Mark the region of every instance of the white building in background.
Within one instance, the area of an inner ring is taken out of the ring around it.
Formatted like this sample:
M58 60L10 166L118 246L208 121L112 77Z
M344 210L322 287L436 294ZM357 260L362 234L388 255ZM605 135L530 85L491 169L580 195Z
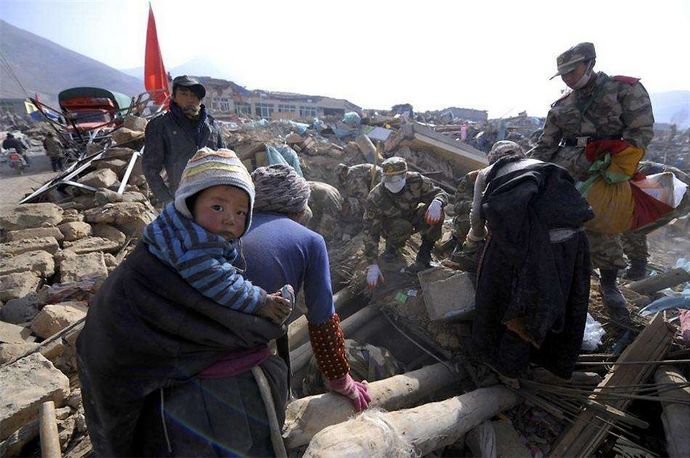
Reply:
M269 119L310 119L315 117L334 116L341 116L345 113L351 111L361 112L361 108L347 100L321 96L314 96L291 93L256 90L251 91L230 81L206 77L196 77L206 88L206 95L204 102L210 114L220 120L229 119L236 115L241 115Z

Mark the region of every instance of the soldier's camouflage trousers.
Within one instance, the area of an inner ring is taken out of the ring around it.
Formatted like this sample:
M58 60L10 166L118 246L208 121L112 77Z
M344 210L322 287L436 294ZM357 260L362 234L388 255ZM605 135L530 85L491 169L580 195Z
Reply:
M620 234L605 234L587 231L587 235L589 240L591 261L593 267L606 270L623 269L627 266L624 257Z
M462 243L465 239L470 229L471 225L470 221L469 214L462 214L464 215L455 216L453 219L453 226L452 233L458 241L458 245L462 245Z
M411 221L397 218L391 220L384 225L383 230L383 236L386 240L387 246L391 246L397 249L405 245L406 242L414 233L419 232L423 240L426 240L434 242L440 239L442 234L442 224L430 225L424 220L424 215L427 209L427 205L421 205L416 210Z
M624 253L628 260L647 260L649 256L646 233L634 231L622 234L621 240Z

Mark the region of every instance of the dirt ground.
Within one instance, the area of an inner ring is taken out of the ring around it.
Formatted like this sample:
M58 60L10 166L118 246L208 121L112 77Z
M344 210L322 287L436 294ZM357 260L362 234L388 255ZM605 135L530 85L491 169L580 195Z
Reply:
M5 164L0 164L0 213L14 208L23 197L28 193L38 188L57 174L51 170L50 160L41 152L32 151L28 154L32 164L29 170L25 171L22 175L18 175L16 171Z

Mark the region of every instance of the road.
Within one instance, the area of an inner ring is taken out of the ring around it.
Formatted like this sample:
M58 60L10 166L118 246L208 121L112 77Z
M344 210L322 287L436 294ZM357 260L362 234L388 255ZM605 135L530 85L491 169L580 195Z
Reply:
M0 164L0 213L13 209L23 197L34 190L39 188L46 182L53 178L57 174L51 170L50 160L41 152L33 151L28 154L32 164L30 168L21 175L18 175L16 171L5 164Z

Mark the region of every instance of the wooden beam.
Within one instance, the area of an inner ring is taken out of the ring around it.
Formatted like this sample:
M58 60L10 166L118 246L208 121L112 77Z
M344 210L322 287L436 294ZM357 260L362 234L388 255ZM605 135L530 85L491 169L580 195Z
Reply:
M369 408L378 407L390 411L413 406L422 399L443 388L458 382L462 375L451 372L444 364L437 363L405 374L395 376L368 384L368 392L372 399ZM310 396L296 400L288 404L283 436L287 447L291 449L307 444L316 433L329 426L343 422L356 413L350 400L338 394L328 393L322 395Z
M414 408L391 412L365 412L350 420L324 429L315 435L303 457L378 456L423 456L443 447L454 443L475 427L497 414L518 404L520 400L515 392L503 386L486 387L439 402L430 403Z
M666 288L671 287L690 280L690 272L680 268L676 268L669 271L628 284L626 287L640 294L649 295Z
M687 385L687 380L678 369L672 366L662 366L655 372L655 382L660 385L665 384L679 384L677 388L659 394L669 401L662 401L663 412L661 417L665 432L667 453L671 457L686 457L690 456L690 404L690 388L683 385ZM681 402L674 402L676 400Z

